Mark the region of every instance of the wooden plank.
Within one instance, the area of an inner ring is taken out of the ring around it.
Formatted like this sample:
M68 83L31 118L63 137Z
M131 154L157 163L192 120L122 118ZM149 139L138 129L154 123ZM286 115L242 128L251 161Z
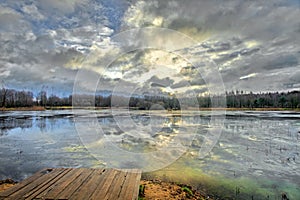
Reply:
M72 182L54 199L69 199L76 190L83 184L84 184L85 180L91 175L93 171L89 169L84 169L83 167L83 170L81 174Z
M67 168L61 168L59 169L48 169L39 172L20 183L13 188L5 191L4 196L0 196L0 199L7 199L11 200L20 199L66 199L79 200L83 199L106 200L135 200L138 196L139 183L141 176L141 170L129 170L123 171L112 169L89 169L81 168L77 169Z
M137 183L136 181L137 179L140 180L140 171L136 170L128 170L128 175L125 180L124 185L121 192L120 193L117 199L124 200L122 199L131 200L137 197L136 188L140 187L139 186L139 182Z
M47 169L42 169L42 170L36 173L23 181L12 187L2 192L0 192L0 197L8 197L10 195L23 188L34 181L38 179L42 176L54 170L52 169L45 168ZM55 170L57 170L56 168Z
M16 191L12 193L6 198L4 199L8 199L10 200L20 198L18 199L23 199L22 196L22 195L28 191L30 191L32 185L36 180L40 180L42 178L46 175L48 176L46 177L51 177L51 175L49 174L55 173L59 173L57 168L56 170L48 170L52 172L46 173L42 173L40 177L34 180L29 183L28 180L36 176L32 176L27 179L26 179L22 182L12 187L12 188ZM22 185L27 182L28 184L22 187L19 186L19 184Z
M9 197L9 199L21 199L22 195L29 191L33 189L37 186L37 183L41 184L43 182L48 180L46 179L52 179L50 178L54 175L57 175L61 173L60 169L52 169L54 170L50 170L50 172L46 171L41 171L41 175L35 175L27 179L20 183L15 186L13 186L11 191L7 191L10 193L7 197Z
M58 179L54 179L50 182L42 187L38 190L30 195L25 195L26 198L24 199L34 199L32 198L39 199L43 199L46 197L49 199L54 199L54 197L58 195L63 189L79 175L83 171L80 169L74 169L75 168L72 169L62 176L58 177Z
M30 191L23 195L23 198L26 200L35 198L38 195L48 188L53 184L71 171L71 169L61 169L62 173L54 177L50 180L39 185Z
M139 184L141 177L141 171L136 169L131 169L133 170L128 170L128 176L127 176L122 189L118 197L119 200L132 200L137 199L139 190Z
M132 195L133 193L133 197L130 199L138 199L139 191L140 182L141 178L141 172L142 174L141 170L135 169L137 170L133 170L136 172L135 182L132 182L132 184L129 188L128 190L130 191L131 189L133 190Z
M49 183L50 182L56 181L58 179L70 170L71 169L57 169L59 170L54 170L51 172L42 176L38 179L20 190L13 194L9 196L10 198L15 199L25 199L24 195L25 196L27 196L34 192L38 190ZM28 193L29 191L29 194Z
M117 172L116 170L110 169L106 169L102 175L102 177L96 188L91 194L89 197L89 199L98 199L99 193L105 191L102 189L106 187L103 186L108 183L106 182L111 180L110 179L112 180Z
M118 195L119 195L123 187L123 185L126 179L126 176L128 176L128 172L122 171L120 171L120 173L118 177L119 178L117 178L112 182L109 192L107 192L104 198L105 199L107 200L118 199Z
M104 176L106 176L108 170L104 169L95 169L94 171L88 179L87 179L85 184L76 191L73 194L70 198L71 199L89 199L89 198L96 189L99 184L103 181Z
M110 186L113 181L120 173L120 171L110 169L108 173L107 173L105 177L103 177L103 184L99 185L96 189L94 193L91 195L90 200L103 200L103 199L105 195L108 191Z

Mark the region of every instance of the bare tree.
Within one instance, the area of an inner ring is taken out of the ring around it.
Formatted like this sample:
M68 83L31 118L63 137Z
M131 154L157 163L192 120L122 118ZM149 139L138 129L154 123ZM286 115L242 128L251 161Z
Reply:
M5 88L5 84L3 80L2 81L2 87L0 95L1 97L1 107L5 107L7 95L7 91L9 91Z

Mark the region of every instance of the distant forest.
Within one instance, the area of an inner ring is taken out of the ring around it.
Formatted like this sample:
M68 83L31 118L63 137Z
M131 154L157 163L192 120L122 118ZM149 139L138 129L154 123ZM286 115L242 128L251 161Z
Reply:
M76 95L76 101L73 102L73 106L84 106L107 107L132 107L145 110L150 109L171 109L176 110L191 107L209 108L213 106L216 107L224 107L221 101L222 97L217 95L204 97L198 97L197 99L183 98L178 99L174 96L168 95L155 96L145 95L135 96L130 98L129 103L127 97L121 96L114 96L114 98L110 95L96 95L94 100L92 96L86 95ZM241 91L232 91L230 92L226 92L226 107L231 108L300 108L300 91L284 92L255 93L249 92L248 93ZM48 97L46 91L41 91L38 95L34 96L32 91L19 91L12 89L1 88L0 93L0 107L12 108L13 107L25 107L40 106L47 107L68 106L72 106L72 94L68 97L59 97L53 94Z

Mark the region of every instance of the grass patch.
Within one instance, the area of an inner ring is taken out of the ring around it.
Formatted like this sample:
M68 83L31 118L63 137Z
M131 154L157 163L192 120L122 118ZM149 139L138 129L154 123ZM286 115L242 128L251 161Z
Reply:
M145 195L145 185L143 184L139 186L139 193L138 200L144 200L145 198L144 199Z
M185 186L184 186L180 189L182 189L182 191L186 192L189 196L193 196L193 192L189 187Z
M34 106L30 107L11 107L13 108L0 107L0 111L45 111L45 108L41 106Z

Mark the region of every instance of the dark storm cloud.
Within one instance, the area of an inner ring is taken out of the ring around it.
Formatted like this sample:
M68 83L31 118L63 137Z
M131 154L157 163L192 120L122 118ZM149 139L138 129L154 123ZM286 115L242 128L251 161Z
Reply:
M298 60L296 56L292 55L277 55L279 56L269 58L265 58L264 57L265 61L261 61L260 63L263 69L267 69L268 70L284 68L288 67L297 66L298 64Z
M174 89L185 87L186 87L190 85L188 81L184 80L181 81L172 85L171 88Z
M174 80L173 80L168 77L161 79L156 76L152 76L147 82L152 86L150 87L166 87L171 86L174 82Z
M292 82L290 83L295 83L300 84L300 71L296 71L296 72L292 74L289 78L289 80Z

